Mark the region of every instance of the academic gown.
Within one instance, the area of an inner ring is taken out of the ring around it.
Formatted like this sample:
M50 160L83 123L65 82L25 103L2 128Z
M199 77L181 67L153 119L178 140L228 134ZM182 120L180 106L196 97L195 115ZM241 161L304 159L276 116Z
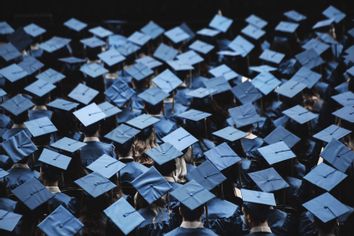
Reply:
M189 228L178 227L164 235L167 236L212 236L217 235L212 230L205 228Z

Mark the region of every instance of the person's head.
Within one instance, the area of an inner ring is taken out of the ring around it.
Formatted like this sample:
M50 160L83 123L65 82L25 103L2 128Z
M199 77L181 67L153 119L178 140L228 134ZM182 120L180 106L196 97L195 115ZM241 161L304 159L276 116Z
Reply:
M154 166L159 172L160 172L162 176L172 176L174 171L176 170L176 161L174 160L172 160L167 162L162 165L158 165L155 161Z
M44 164L42 164L40 170L40 174L41 178L45 185L58 185L58 183L61 177L61 171L57 168Z
M204 212L204 205L201 206L193 210L191 210L182 204L181 205L179 208L180 215L181 215L183 220L186 221L201 221L201 218Z
M83 132L86 138L87 137L97 137L99 136L100 124L97 122L93 124L83 128Z
M134 140L133 138L127 141L123 144L115 143L116 150L118 158L119 157L124 157L131 156L132 154L132 146L134 142Z
M247 224L251 227L257 226L262 224L267 223L267 220L271 210L270 206L252 203L244 203L242 208Z

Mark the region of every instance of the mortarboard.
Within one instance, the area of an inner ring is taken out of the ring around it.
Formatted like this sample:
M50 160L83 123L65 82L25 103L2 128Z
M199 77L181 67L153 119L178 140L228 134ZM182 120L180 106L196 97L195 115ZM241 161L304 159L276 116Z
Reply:
M258 57L261 59L265 61L270 62L277 64L278 64L282 61L285 56L285 54L268 49L267 49L262 52L262 54Z
M161 102L166 98L170 95L169 94L164 92L162 89L155 87L151 87L138 95L138 97L142 99L146 102L152 105L156 105Z
M241 30L241 31L243 34L255 40L257 40L261 38L266 32L263 30L251 24L250 24Z
M288 80L275 89L275 92L286 97L291 98L295 97L295 96L306 88L307 88L307 85L303 83L293 80Z
M311 89L321 78L321 74L315 72L306 67L301 67L291 78L290 80L293 81L300 82L307 85L307 88Z
M9 211L0 209L0 228L1 232L2 230L10 232L14 231L15 228L21 219L22 217L22 215Z
M37 80L26 87L23 89L28 92L38 97L42 97L49 93L56 88L56 86L50 82L48 81L37 79L39 80Z
M305 67L309 69L311 69L318 66L323 64L324 62L323 60L317 52L312 48L308 49L295 55L295 57L300 64Z
M172 61L167 61L167 64L175 71L190 71L194 69L194 67L188 62L180 60L170 60Z
M125 43L115 46L114 46L116 50L122 54L123 56L127 57L138 51L141 48L138 45L134 44L129 41L126 41Z
M155 84L166 93L168 93L172 91L177 88L177 87L183 83L173 72L168 69L166 69L158 75L152 80L154 83Z
M291 10L286 12L283 14L291 20L296 21L294 22L299 22L305 20L306 18L307 17L298 12L294 10Z
M86 105L90 103L98 94L99 92L96 90L89 87L82 83L79 83L67 96L77 101Z
M15 96L1 104L1 107L9 112L14 115L17 116L21 114L29 109L34 106L34 105L30 99L20 94L19 94Z
M174 146L168 143L164 143L154 148L152 148L146 151L145 153L159 165L162 165L183 155L183 153L175 148Z
M291 148L297 143L300 141L300 138L295 135L286 129L282 126L277 126L274 130L265 137L264 140L267 144L272 144L280 141L284 141L284 142L287 146Z
M91 173L79 179L75 180L75 183L85 190L88 194L94 198L95 198L116 187L116 185L114 184L109 180L98 173L94 172Z
M213 132L213 136L214 135L221 138L226 140L232 142L236 141L246 136L247 135L246 133L231 126L227 126L229 127L226 127L217 131Z
M311 200L304 203L303 206L304 207L313 214L324 223L326 223L337 218L341 216L349 211L349 208L345 205L339 201L329 193L327 192L323 194L312 199Z
M321 154L321 158L322 157L329 163L334 167L343 172L346 172L349 167L353 163L354 159L354 152L348 147L342 143L335 139L332 139L325 147Z
M337 23L338 23L344 19L346 15L342 12L333 6L332 5L330 6L322 12L323 15L330 19L332 19Z
M308 173L303 178L309 182L327 191L330 191L335 187L347 177L347 175L331 167L324 163L321 163L314 168Z
M80 41L81 43L90 48L96 48L101 47L105 45L105 42L98 38L94 36L93 37L82 39Z
M135 91L131 88L130 88L128 84L122 80L116 80L112 86L111 86L105 91L105 95L109 98L109 100L119 107L122 107L135 93Z
M214 188L226 180L226 177L209 161L207 160L202 163L196 168L189 172L187 176L187 179L192 180L194 180L208 190L210 190Z
M4 43L0 45L0 56L7 62L20 57L22 55L20 51L11 43Z
M86 145L86 143L66 137L64 137L55 142L50 145L51 146L58 149L66 151L70 153L74 153L76 151L80 149L84 146Z
M45 29L37 25L37 24L32 23L27 25L23 28L25 32L29 35L33 37L37 37L45 33L46 31Z
M136 63L132 65L125 69L126 72L135 79L135 80L140 81L153 74L153 71L148 67L144 64L140 63Z
M18 65L19 66L24 70L30 75L36 72L42 68L43 66L44 68L44 64L40 62L40 61L35 58L31 56L24 56L23 59Z
M159 120L159 119L151 115L147 114L142 114L126 122L129 125L139 129L144 129L158 122Z
M8 66L3 68L0 70L0 74L12 83L24 78L25 77L28 75L27 71L25 70L21 67L16 64L12 64Z
M47 216L43 221L38 224L38 226L41 230L43 232L47 235L76 235L84 226L81 222L64 207L60 204L56 209Z
M216 168L220 171L221 171L241 161L241 158L232 150L228 144L224 142L213 148L209 150L204 153L205 157L212 163L213 163Z
M212 114L198 110L194 109L189 109L189 110L179 114L176 116L178 117L186 119L193 121L199 121L205 119L210 116L212 115Z
M318 117L318 115L310 111L299 105L296 105L293 107L283 111L282 113L284 114L295 121L300 124L303 124L314 119Z
M76 18L72 18L70 19L65 22L64 23L65 26L72 30L77 31L75 32L79 32L88 26L87 25L87 24L83 22L76 19Z
M270 193L257 191L246 189L241 189L241 193L243 202L259 204L264 205L272 206L276 206L275 198L273 193Z
M45 148L44 148L38 159L39 161L55 167L60 169L65 170L67 169L71 160L71 158L67 156L49 149Z
M214 195L194 180L192 180L187 183L179 187L170 193L170 195L176 199L185 206L191 210L193 210L205 204L209 201L215 197Z
M218 66L209 70L210 75L211 74L215 77L223 76L227 81L234 79L239 75L226 65L224 64L219 66Z
M88 63L90 64L85 64L81 66L80 71L86 75L90 76L88 77L96 78L105 74L109 71L108 70L104 68L101 64L95 63Z
M209 91L212 91L212 95L214 95L228 91L232 88L231 87L227 80L222 76L221 77L217 77L205 80L203 83Z
M213 94L214 90L209 89L201 87L198 88L193 90L191 90L186 94L189 96L195 98L204 98Z
M246 57L253 49L254 47L255 46L243 37L239 35L228 44L228 47L243 57Z
M273 192L286 188L290 187L289 186L285 180L281 177L275 169L271 167L266 169L254 172L248 173L249 176L263 192Z
M165 32L164 31L164 35L168 38L174 43L176 44L187 40L190 39L190 35L186 32L180 27L177 26Z
M98 106L104 113L106 117L107 118L115 115L119 113L120 111L121 113L121 109L120 109L117 107L106 101L98 105Z
M229 218L233 216L238 209L240 209L237 205L229 201L221 199L222 198L214 198L207 203L208 213L208 218L212 219L219 218Z
M192 50L190 50L178 55L177 58L180 61L187 63L191 65L194 65L199 63L205 60L204 59L204 58L199 55L199 54Z
M214 37L217 36L220 32L220 31L212 29L206 28L204 28L198 31L197 32L198 36L199 35L210 37Z
M151 69L153 69L162 65L163 64L159 61L150 56L145 55L145 56L142 57L135 60L135 62L144 64L145 65Z
M189 44L189 49L191 49L195 51L205 55L207 54L214 49L214 46L212 45L199 40L194 41L190 46Z
M112 32L100 26L99 26L92 28L88 31L98 37L103 38L107 37L113 34Z
M112 47L112 48L99 54L98 56L103 62L109 66L113 66L119 63L124 61L126 58L122 55L115 49Z
M126 142L131 139L140 132L139 130L124 124L122 124L120 125L104 136L106 138L120 144L124 144Z
M40 44L39 47L45 51L49 53L51 53L63 48L64 47L68 45L70 43L71 39L67 38L59 37L55 36L50 39Z
M283 140L263 147L258 148L257 150L267 162L270 166L271 165L288 160L296 157L296 156Z
M334 100L338 103L343 106L347 106L354 105L354 93L350 91L346 91L346 92L341 93L331 97Z
M76 108L79 104L79 103L72 102L61 98L58 98L53 101L47 104L50 108L51 107L66 111L70 111Z
M276 71L277 69L277 68L267 65L261 65L259 66L250 66L249 69L250 71L259 72L257 73L269 72Z
M218 14L216 14L213 18L209 24L209 27L213 28L217 30L225 33L230 27L233 22L233 20Z
M14 31L14 29L5 21L1 21L0 24L0 35L4 35L13 33Z
M239 128L248 125L253 124L261 120L261 118L257 112L254 106L250 103L249 103L247 104L246 104L228 109L228 111L237 128Z
M145 221L145 220L141 214L132 206L129 203L124 197L121 197L120 199L115 202L110 206L103 211L110 220L126 235L127 235L142 223Z
M328 27L332 25L334 21L334 19L326 19L324 20L319 21L314 25L313 25L312 29L319 29L324 27Z
M143 173L133 180L132 183L133 186L146 201L150 204L156 201L157 200L172 189L172 187L162 175L157 171L155 167L150 167L147 171Z
M104 112L102 111L100 107L95 104L97 103L91 103L91 104L84 107L74 112L73 113L76 118L86 127L99 121L105 118L106 118L106 116Z
M265 95L267 95L272 92L275 88L281 84L281 83L275 76L270 73L266 72L262 72L264 73L260 73L254 78L253 78L251 82L255 88L256 87L259 90Z
M43 135L52 133L57 131L57 129L48 117L43 117L24 122L24 124L29 131L32 135L34 137L42 136Z
M248 23L253 25L261 29L265 27L268 23L266 21L259 17L253 14L248 17L247 17L245 21Z
M315 138L328 143L333 139L334 139L338 140L351 133L351 131L349 130L333 124L313 135L314 139Z
M167 142L173 145L177 150L182 151L193 144L198 141L194 136L181 127L168 134L161 139L165 142Z
M1 168L0 169L0 180L8 175L9 173Z
M150 38L155 39L160 36L160 35L164 33L165 30L160 26L155 23L156 22L150 21L147 24L141 28L141 32L145 34L146 35L150 36Z
M339 109L332 113L333 115L351 123L354 123L354 105L348 105L350 106L345 106Z
M142 33L138 31L135 32L131 35L129 36L128 40L140 46L143 46L151 40L151 37L149 35Z
M167 45L163 43L161 43L157 49L154 52L153 56L156 58L166 62L167 61L173 60L178 53L178 51L174 48Z
M286 21L282 21L276 26L275 30L280 32L289 33L295 33L295 32L297 29L299 25L300 24Z
M318 55L320 55L327 50L327 49L331 47L328 44L324 43L317 39L315 39L313 38L306 42L302 47L303 48L307 50L313 49Z
M65 78L65 75L51 68L50 68L46 70L37 75L36 74L36 78L39 80L42 80L53 84L59 82Z
M261 98L262 98L262 95L251 82L247 81L244 82L239 84L232 88L232 90L231 90L235 97L243 104L252 103Z
M104 154L101 156L89 165L86 167L92 171L97 173L108 179L109 178L110 178L118 172L123 168L125 167L125 164L114 158L113 158L106 154Z
M35 178L31 178L25 182L14 189L12 191L13 194L32 211L53 197L54 195L50 192L47 189L40 181Z

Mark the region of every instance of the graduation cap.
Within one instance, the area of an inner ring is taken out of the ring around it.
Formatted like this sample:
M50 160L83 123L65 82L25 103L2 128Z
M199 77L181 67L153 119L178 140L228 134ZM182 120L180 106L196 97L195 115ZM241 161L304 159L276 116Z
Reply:
M176 116L178 117L193 121L199 121L207 118L211 116L212 114L198 110L194 109L189 109L189 110L179 114Z
M149 35L142 33L138 31L135 31L133 34L128 37L128 40L140 46L143 46L151 40L151 37Z
M209 91L212 91L212 95L214 95L229 91L231 88L231 87L227 80L222 76L221 77L217 77L213 78L203 81L203 83Z
M291 148L301 140L301 139L286 129L282 126L277 126L274 130L265 137L264 140L267 144L272 144L280 141L284 141L287 146Z
M332 6L330 6L322 12L323 15L330 19L332 19L337 23L338 23L343 20L346 16L343 12L331 5Z
M285 54L268 49L265 49L261 54L259 57L261 59L265 61L270 62L275 64L279 64L283 59L285 56Z
M186 63L192 65L194 65L204 61L204 58L199 55L199 54L192 50L190 50L178 55L177 58L178 60Z
M140 132L139 130L127 125L123 124L120 125L104 136L106 138L120 144L123 144L133 138Z
M183 155L183 153L175 148L174 146L169 143L164 143L154 148L152 148L146 151L145 154L147 155L152 159L159 165L162 165Z
M43 232L47 235L74 235L78 233L84 226L81 222L64 207L60 204L56 209L47 216L38 226L41 230Z
M121 111L122 110L117 107L106 101L98 105L98 106L104 113L106 117L107 118L115 115L121 112Z
M1 168L0 169L0 179L1 179L7 176L9 173Z
M135 93L134 89L131 88L127 83L122 80L116 80L112 86L111 86L105 91L105 95L109 98L109 100L119 107L122 107Z
M297 81L291 80L285 81L282 85L275 89L275 92L289 98L291 98L295 97L295 96L306 88L307 88L307 85L303 83Z
M303 124L314 119L318 117L318 115L310 111L299 105L296 105L293 107L283 111L282 113L284 114L295 121L300 124Z
M170 193L170 195L176 199L185 206L191 210L193 210L205 204L209 201L215 197L215 196L201 185L194 180L190 180L190 181L182 186L179 187Z
M55 126L50 120L48 117L43 117L24 122L24 124L29 131L32 135L34 137L42 136L43 135L52 133L57 131L56 127Z
M163 43L161 43L157 49L154 52L153 56L156 58L166 62L174 59L175 57L178 53L178 51L172 47L169 46Z
M104 68L101 64L95 63L89 63L81 66L80 71L86 75L87 75L93 78L96 78L105 74L109 71L108 70Z
M50 68L46 70L37 75L36 76L36 77L38 80L42 80L48 82L52 84L62 81L65 77L65 75L51 68Z
M144 55L144 56L135 60L135 62L144 64L145 65L151 69L155 69L157 67L161 66L162 64L161 62L157 60L150 56Z
M94 48L103 47L105 44L105 42L98 38L94 36L93 37L82 39L79 41L87 47L90 48Z
M299 82L307 85L307 88L311 89L321 78L321 74L315 72L306 67L302 67L292 76L293 77L289 80Z
M58 98L53 101L47 104L50 108L51 107L62 110L66 111L70 111L76 108L79 104L79 103L72 102L61 98Z
M205 157L212 163L214 164L217 169L221 171L241 161L241 158L232 150L228 144L224 142L213 148L212 148L204 153Z
M13 28L5 21L1 21L0 24L0 35L4 35L13 33L14 32L15 32Z
M49 53L52 53L60 49L61 49L66 46L70 43L71 39L67 38L59 37L55 36L50 39L40 44L39 45L40 48Z
M213 28L217 30L225 33L230 27L233 22L233 20L221 15L217 14L213 17L213 18L209 24L209 27Z
M9 112L14 115L17 116L21 114L29 109L34 106L34 105L30 99L20 94L19 94L15 96L1 104L1 107Z
M256 101L261 98L262 98L262 94L259 91L251 82L247 81L244 82L239 84L232 88L232 90L231 90L235 97L243 104L252 103Z
M46 95L55 89L56 87L55 85L48 81L37 79L39 80L37 80L26 87L25 88L24 87L25 91L29 92L34 95L38 97L42 97Z
M22 217L22 215L9 211L1 209L0 210L0 230L4 230L5 231L10 232L14 231L15 227L17 226L20 221Z
M317 52L312 48L309 49L304 51L300 53L295 55L296 60L303 66L309 69L322 65L324 62L323 60Z
M92 28L88 31L98 37L103 38L107 37L113 34L110 30L105 29L104 27L99 26Z
M104 112L102 111L100 107L95 104L97 103L93 103L91 104L86 106L74 112L73 113L76 118L86 127L99 121L105 118L106 118L106 116Z
M263 19L253 14L251 15L245 19L246 22L255 26L261 29L265 27L268 23Z
M333 96L331 98L341 105L344 106L349 106L354 105L354 93L351 91L347 91Z
M138 97L142 99L149 104L154 105L156 105L161 102L166 98L170 95L169 94L164 92L162 89L156 87L152 87L148 89L138 95Z
M31 36L34 37L34 38L39 36L45 33L46 31L45 29L37 25L37 24L32 23L27 25L23 28L26 33Z
M295 33L297 29L299 26L299 24L297 23L290 22L286 21L283 21L279 22L275 29L277 31L287 33Z
M90 103L98 94L99 93L97 90L93 89L82 83L79 83L67 96L77 101L86 105Z
M189 49L191 49L195 51L205 55L207 54L214 49L214 46L205 42L204 42L200 40L198 40L194 41L190 46L189 44Z
M167 61L167 64L175 71L190 71L194 69L193 65L192 65L188 62L180 60L170 60L172 61Z
M288 160L296 157L296 156L283 140L278 142L274 143L257 149L257 150L267 162L270 166L271 165Z
M247 135L246 133L231 126L228 126L212 133L214 135L228 141L233 142L238 140L246 136Z
M178 26L175 27L165 32L164 33L165 36L170 39L173 43L177 44L179 43L187 40L190 39L190 35L186 32L180 27Z
M349 122L352 123L354 123L354 105L348 105L350 106L345 106L339 109L332 113L334 115L339 118Z
M165 30L160 26L154 22L153 21L149 21L146 25L141 28L141 32L153 39L155 39L160 36L160 35L164 33Z
M135 80L140 81L153 74L153 71L148 67L144 64L140 63L136 63L132 65L125 69L126 72L135 79Z
M208 190L210 190L214 188L226 180L226 178L210 161L206 160L196 168L189 172L188 176L187 174L187 179L192 180L194 180L204 187Z
M29 48L29 47L33 42L33 38L25 32L23 28L19 28L13 33L8 35L7 37L8 41L14 45L18 50L22 51Z
M4 43L0 45L0 56L7 62L8 62L15 59L20 57L22 55L20 51L11 43Z
M354 160L354 152L348 147L342 143L335 139L332 139L325 147L321 154L321 158L322 157L330 164L339 170L345 173Z
M26 70L16 64L12 64L8 66L3 68L0 70L0 74L12 83L13 83L22 79L28 75L29 75Z
M247 36L255 40L257 40L264 36L266 32L263 30L251 24L248 24L246 27L241 30L242 33Z
M313 25L312 29L319 29L327 27L332 26L332 25L334 21L334 19L324 19L326 20L322 20L318 21L315 25Z
M25 182L14 189L12 191L13 194L25 205L31 210L35 209L46 202L54 196L51 192L49 192L45 186L38 180L35 178L31 178Z
M121 197L120 199L115 202L110 206L104 210L105 215L126 235L127 235L142 223L145 221L145 220L141 214L132 206L129 203L124 197Z
M172 187L167 181L155 168L156 167L150 167L147 171L140 175L131 182L134 187L145 200L150 204L156 201L157 200L172 189Z
M69 56L71 57L58 58L59 61L64 63L66 69L73 71L79 70L79 68L82 64L86 62L86 59L78 58L79 57L75 57Z
M226 65L224 64L219 66L218 66L209 70L209 73L213 75L215 77L223 77L228 81L234 79L239 75Z
M83 30L83 29L87 27L87 24L75 18L72 18L64 22L64 26L68 27L68 28L77 32L79 32Z
M314 168L306 175L303 178L309 182L327 191L330 191L335 187L347 177L347 175L335 169L324 163L321 163Z
M194 136L181 127L168 134L161 139L165 142L167 142L173 145L177 150L182 151L193 144L198 141Z
M67 156L49 149L45 148L44 148L38 160L44 163L55 167L60 169L65 170L67 169L69 164L71 160L71 158Z
M129 125L139 129L144 129L158 122L160 119L157 118L151 115L147 114L142 114L126 122Z
M168 69L166 69L158 75L152 80L154 83L155 84L166 93L169 93L175 89L180 85L183 83L173 72Z
M91 173L79 179L75 180L75 183L85 190L88 194L94 198L95 198L116 187L116 185L114 184L109 180L98 173L94 172Z
M239 128L248 125L253 124L261 120L261 118L257 112L254 106L250 103L249 103L247 104L246 104L228 109L228 111L237 128Z
M312 49L319 55L320 55L328 49L331 47L328 44L324 43L317 39L313 38L306 42L302 47L303 48L307 50Z
M35 58L36 57L30 56L24 56L23 59L18 65L19 66L24 70L30 75L31 75L39 70L44 67L44 64Z
M110 178L117 173L123 168L125 167L125 164L116 159L109 156L109 155L104 154L101 156L96 160L90 164L87 168L99 174L108 179L109 178Z
M214 37L218 35L219 33L220 35L220 31L212 29L206 28L204 28L198 31L197 32L198 35L209 37Z
M280 82L275 76L270 73L266 72L261 72L263 73L259 73L255 78L253 78L251 82L253 85L255 87L265 95L267 95L270 93L277 87L281 84L281 80Z
M253 49L254 47L255 46L243 37L239 35L231 41L228 45L228 47L243 57L246 57Z
M80 149L84 146L86 145L86 143L66 137L64 137L55 142L50 145L51 146L58 149L66 151L70 153L74 153L76 151Z
M314 139L315 138L328 143L333 139L334 139L338 140L347 135L351 133L351 131L336 125L333 124L313 135Z
M201 87L198 88L193 90L191 90L186 94L189 96L195 98L204 98L213 94L214 90Z
M294 22L299 22L305 20L306 18L307 17L302 14L294 10L290 10L286 12L284 12L284 15L291 20L296 21Z
M99 54L98 56L103 62L109 66L113 66L119 63L124 61L126 58L122 55L115 49L112 47L112 48Z
M281 177L275 169L271 167L266 169L254 172L248 173L249 176L263 192L274 192L289 187L288 183Z
M320 220L324 223L326 223L332 220L336 219L341 216L348 212L350 209L345 205L339 201L329 193L327 192L310 200L303 204L303 208L304 207L313 214Z
M240 189L243 202L249 203L253 203L263 205L272 206L276 206L275 198L273 193L270 193L257 191L246 189Z

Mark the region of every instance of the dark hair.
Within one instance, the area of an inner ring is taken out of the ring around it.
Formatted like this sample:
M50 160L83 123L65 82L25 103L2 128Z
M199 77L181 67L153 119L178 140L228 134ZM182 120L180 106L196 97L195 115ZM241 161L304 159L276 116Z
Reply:
M158 165L155 161L154 166L159 172L160 172L162 176L170 176L173 172L174 171L176 170L176 161L174 160L172 160L167 162L162 165Z
M259 204L251 203L244 203L243 206L245 213L249 215L251 220L253 224L257 225L267 221L268 217L270 213L271 209L269 206Z
M134 138L131 138L131 139L127 141L123 144L117 143L115 143L116 151L118 155L118 156L122 157L126 157L126 156L130 155L130 154L132 147L132 146L134 142Z
M44 164L42 164L41 167L41 177L44 181L55 182L60 180L61 174L61 170L60 170L57 168Z
M201 206L193 210L191 210L185 206L181 204L180 208L179 206L180 213L183 219L187 221L199 221L201 217L204 212L204 205Z
M100 125L99 122L97 122L93 124L83 128L83 132L86 137L91 137L95 135L99 130L100 129Z

